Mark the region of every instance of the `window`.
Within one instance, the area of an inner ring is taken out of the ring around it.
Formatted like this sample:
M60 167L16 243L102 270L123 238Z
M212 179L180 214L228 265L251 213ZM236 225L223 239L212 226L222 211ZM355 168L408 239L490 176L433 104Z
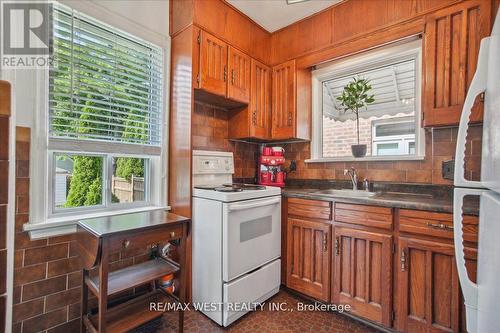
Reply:
M378 156L410 155L415 155L415 123L412 117L408 119L403 117L386 120L373 121L372 125L372 145L373 149L372 156Z
M419 125L420 120L421 40L413 40L357 55L322 65L313 72L313 128L312 161L339 160L353 160L351 146L359 143L367 145L367 153L365 159L416 159L422 157L424 147L422 130ZM359 109L359 120L353 112L344 110L339 99L345 87L355 79L367 79L370 87L367 96L373 95L373 101L366 106Z
M72 214L76 212L116 209L153 205L158 202L157 193L162 170L163 82L163 50L159 47L114 28L76 11L57 5L54 9L54 64L49 70L48 153L48 215Z

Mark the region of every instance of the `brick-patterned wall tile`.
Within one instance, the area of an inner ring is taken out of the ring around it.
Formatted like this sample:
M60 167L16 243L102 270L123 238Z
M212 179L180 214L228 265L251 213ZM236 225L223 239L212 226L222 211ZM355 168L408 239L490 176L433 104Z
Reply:
M82 264L79 257L71 257L73 258L62 259L54 261L48 262L47 267L47 277L52 277L60 275L65 275L82 269Z
M46 275L46 270L47 264L44 262L42 263L14 269L14 286L18 286L44 279L45 279Z
M235 169L234 178L254 178L256 174L256 161L258 149L257 145L239 142L233 142L229 141L229 125L227 111L216 108L205 104L195 103L192 121L193 125L192 130L192 139L193 149L200 150L232 151L234 155Z
M47 329L47 333L61 333L74 332L78 332L80 329L80 321L79 319L75 319L61 325L52 328L48 330Z
M20 232L15 234L15 248L19 250L20 249L24 249L38 247L45 246L47 243L47 239L30 240L29 235L28 233L24 232Z
M288 166L292 159L297 161L297 171L287 175L293 179L348 179L343 174L344 169L352 166L357 169L359 177L366 177L372 181L380 181L437 184L448 185L452 184L452 180L442 179L442 162L455 158L457 128L445 128L425 131L425 159L420 161L394 161L352 162L304 163L304 160L310 158L310 143L296 143L287 145L285 155ZM470 128L467 138L466 161L466 178L477 180L479 176L482 142L481 144L482 126L475 125Z
M9 174L8 172L9 166L9 162L4 160L0 160L0 184L2 184L2 186L0 186L0 204L7 204L8 202L8 186L5 186L5 184L8 184L8 178Z
M13 306L13 324L29 318L42 314L44 310L44 298L42 297L33 300L18 304Z
M49 312L43 314L24 321L23 322L23 326L22 333L34 333L39 332L66 322L67 314L67 308L65 307L63 308Z
M0 116L0 160L8 160L9 158L9 137L10 129L9 131L10 123L9 118Z
M79 319L81 315L81 307L80 300L79 302L69 305L68 310L68 320L72 320L77 318Z
M6 306L6 296L1 296L0 299L0 332L5 332L5 328L6 324L5 320Z
M50 311L64 306L68 306L75 303L80 301L81 295L81 288L78 287L64 291L47 296L46 299L45 311Z
M4 250L0 250L0 268L1 266L0 273L0 295L5 293L6 291L6 269L3 269L7 267L7 249L2 249Z
M52 278L35 282L29 284L23 285L22 290L22 302L43 296L44 296L65 290L67 285L67 276L60 276L58 277Z
M43 247L26 249L25 252L24 265L30 265L43 262L60 259L69 257L68 256L69 247L68 243L63 243L61 244L51 245Z

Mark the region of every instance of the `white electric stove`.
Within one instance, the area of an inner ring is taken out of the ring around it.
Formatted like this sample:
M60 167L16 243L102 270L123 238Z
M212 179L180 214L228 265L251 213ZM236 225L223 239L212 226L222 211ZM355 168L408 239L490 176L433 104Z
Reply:
M278 292L280 284L281 218L281 189L277 187L232 183L234 168L233 156L231 152L193 151L193 215L192 219L193 231L193 302L200 304L218 305L214 307L202 307L202 312L220 325L227 326L256 306Z

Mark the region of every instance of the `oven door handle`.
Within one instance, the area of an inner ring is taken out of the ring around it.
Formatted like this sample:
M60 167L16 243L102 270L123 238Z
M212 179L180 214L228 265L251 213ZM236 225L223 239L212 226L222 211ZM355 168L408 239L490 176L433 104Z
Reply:
M273 205L277 204L281 202L281 197L276 197L278 198L274 198L266 200L262 200L245 204L241 203L228 205L228 211L235 211L248 209Z

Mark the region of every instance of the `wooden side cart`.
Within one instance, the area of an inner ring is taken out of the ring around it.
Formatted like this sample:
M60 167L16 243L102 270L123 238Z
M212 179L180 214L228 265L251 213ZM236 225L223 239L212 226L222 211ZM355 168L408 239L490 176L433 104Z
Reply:
M188 227L190 219L160 210L83 220L79 222L77 234L77 247L83 264L82 301L81 307L82 317L81 328L83 332L126 332L160 316L164 313L157 311L150 311L150 302L169 302L176 301L184 303L186 296L186 242ZM145 262L114 271L109 273L109 255L123 250L157 245L174 240L179 241L179 260L176 262L156 256ZM149 292L131 299L112 307L108 307L108 298L135 287L141 286L149 283ZM173 273L179 277L179 283L177 297L169 295L156 286L155 280ZM98 310L94 315L88 309L89 291L97 297ZM179 311L179 332L183 332L183 323L184 315L183 311ZM90 274L91 269L97 269L98 275Z

